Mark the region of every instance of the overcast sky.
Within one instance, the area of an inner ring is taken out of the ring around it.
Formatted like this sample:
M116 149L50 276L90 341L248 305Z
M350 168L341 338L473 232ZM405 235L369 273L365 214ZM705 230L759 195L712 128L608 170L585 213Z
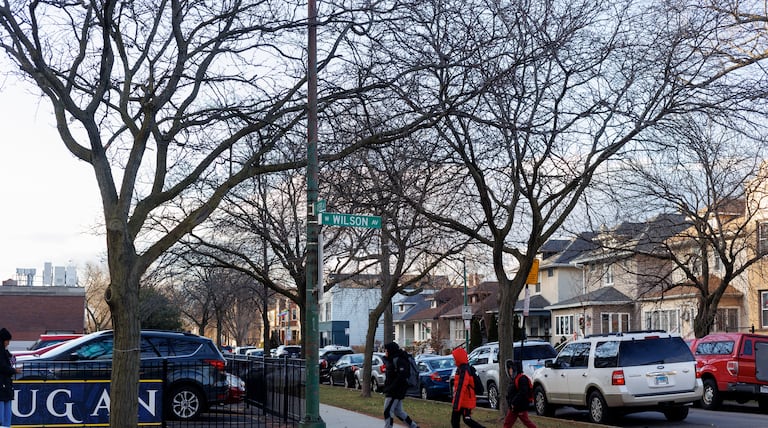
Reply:
M76 159L67 151L56 132L50 102L30 94L28 88L7 80L0 82L0 167L0 275L0 280L15 278L17 268L36 268L38 272L36 282L41 282L43 263L49 261L55 266L75 265L80 272L88 261L99 262L105 254L104 237L95 235L94 231L101 220L100 198L93 173L89 165Z

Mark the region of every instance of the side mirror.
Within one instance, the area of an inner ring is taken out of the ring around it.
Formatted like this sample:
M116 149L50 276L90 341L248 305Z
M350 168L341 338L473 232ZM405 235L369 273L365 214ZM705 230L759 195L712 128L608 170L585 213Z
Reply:
M549 368L558 368L559 365L556 365L553 360L546 360L544 363L544 367Z

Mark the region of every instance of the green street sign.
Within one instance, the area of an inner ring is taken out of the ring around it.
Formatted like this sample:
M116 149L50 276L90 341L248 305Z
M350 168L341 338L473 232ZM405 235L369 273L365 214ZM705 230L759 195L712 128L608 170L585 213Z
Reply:
M315 206L315 213L321 213L326 211L326 206L327 204L325 199L321 199L316 202L314 208Z
M382 227L381 216L372 216L323 212L321 215L321 224L323 225L347 227L355 227L379 229Z

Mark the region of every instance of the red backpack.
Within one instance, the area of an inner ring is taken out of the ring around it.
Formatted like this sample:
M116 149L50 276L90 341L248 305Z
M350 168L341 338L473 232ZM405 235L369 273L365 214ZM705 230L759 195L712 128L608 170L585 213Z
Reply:
M530 406L534 403L534 399L533 388L532 383L529 377L526 376L522 373L518 373L520 374L517 374L514 380L516 390L519 391L520 389L519 383L519 379L523 377L527 380L528 384L529 391L528 392L528 402Z

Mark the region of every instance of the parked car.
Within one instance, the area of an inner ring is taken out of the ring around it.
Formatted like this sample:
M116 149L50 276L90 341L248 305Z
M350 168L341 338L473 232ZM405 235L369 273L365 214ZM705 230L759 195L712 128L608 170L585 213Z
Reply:
M494 409L498 409L499 401L499 347L498 342L493 342L480 346L471 351L468 356L470 365L474 367L483 383L485 394L480 397L487 398L489 406ZM535 370L544 366L545 360L555 358L557 353L553 346L548 342L541 340L533 340L519 341L513 343L513 358L517 361L522 361L524 372L532 379ZM450 388L453 388L453 380L455 376L455 368L450 377Z
M422 399L451 398L451 388L449 383L451 375L456 367L453 356L436 356L429 358L423 358L418 361L417 366L419 370L419 384L416 392Z
M718 408L724 399L735 400L741 403L756 399L762 412L768 412L768 336L743 333L715 333L693 341L691 345L697 365L698 374L703 382L703 395L700 403L703 408L713 410Z
M67 341L63 341L59 342L44 347L33 350L17 351L12 351L12 354L17 357L26 356L39 356L53 349L54 349L63 344Z
M354 353L354 352L350 347L334 345L329 345L319 350L319 380L321 383L325 382L329 382L329 373L332 366L338 361L341 356Z
M331 385L341 384L348 388L355 388L355 371L362 367L364 359L364 353L354 353L350 354L342 355L338 360L331 368L329 372L329 379Z
M81 334L42 334L33 344L23 351L12 351L13 355L17 357L31 355L39 355L52 349L70 340L84 336Z
M235 375L230 373L226 373L226 379L228 388L228 392L227 397L222 404L236 404L241 402L245 399L246 393L246 389L245 382L239 377Z
M300 345L279 345L274 351L274 357L281 358L300 358L302 349Z
M263 357L264 355L264 349L262 348L253 348L245 351L245 355L247 356L254 357Z
M163 365L167 363L164 399L165 413L177 419L186 420L194 418L210 406L227 400L228 388L225 372L226 361L211 339L187 333L159 331L141 331L141 369L143 378L152 379L163 377ZM87 379L106 379L110 377L113 350L113 331L100 331L67 342L40 356L17 357L17 367L23 370L18 379Z
M240 355L246 355L249 350L257 349L261 349L255 346L247 345L249 346L239 346L235 347L232 351L232 353Z
M385 353L374 352L372 356L371 371L371 390L375 392L380 392L385 382L386 373L386 366L384 360ZM358 389L362 389L362 380L363 368L361 364L355 372L355 384Z
M596 335L574 341L565 346L554 361L548 360L543 368L536 371L533 377L535 408L538 415L553 416L556 408L566 406L588 410L590 421L599 424L609 424L613 418L622 414L645 411L661 411L669 421L682 421L687 417L690 405L701 398L703 389L701 380L697 377L695 360L690 350L679 335L656 331Z

